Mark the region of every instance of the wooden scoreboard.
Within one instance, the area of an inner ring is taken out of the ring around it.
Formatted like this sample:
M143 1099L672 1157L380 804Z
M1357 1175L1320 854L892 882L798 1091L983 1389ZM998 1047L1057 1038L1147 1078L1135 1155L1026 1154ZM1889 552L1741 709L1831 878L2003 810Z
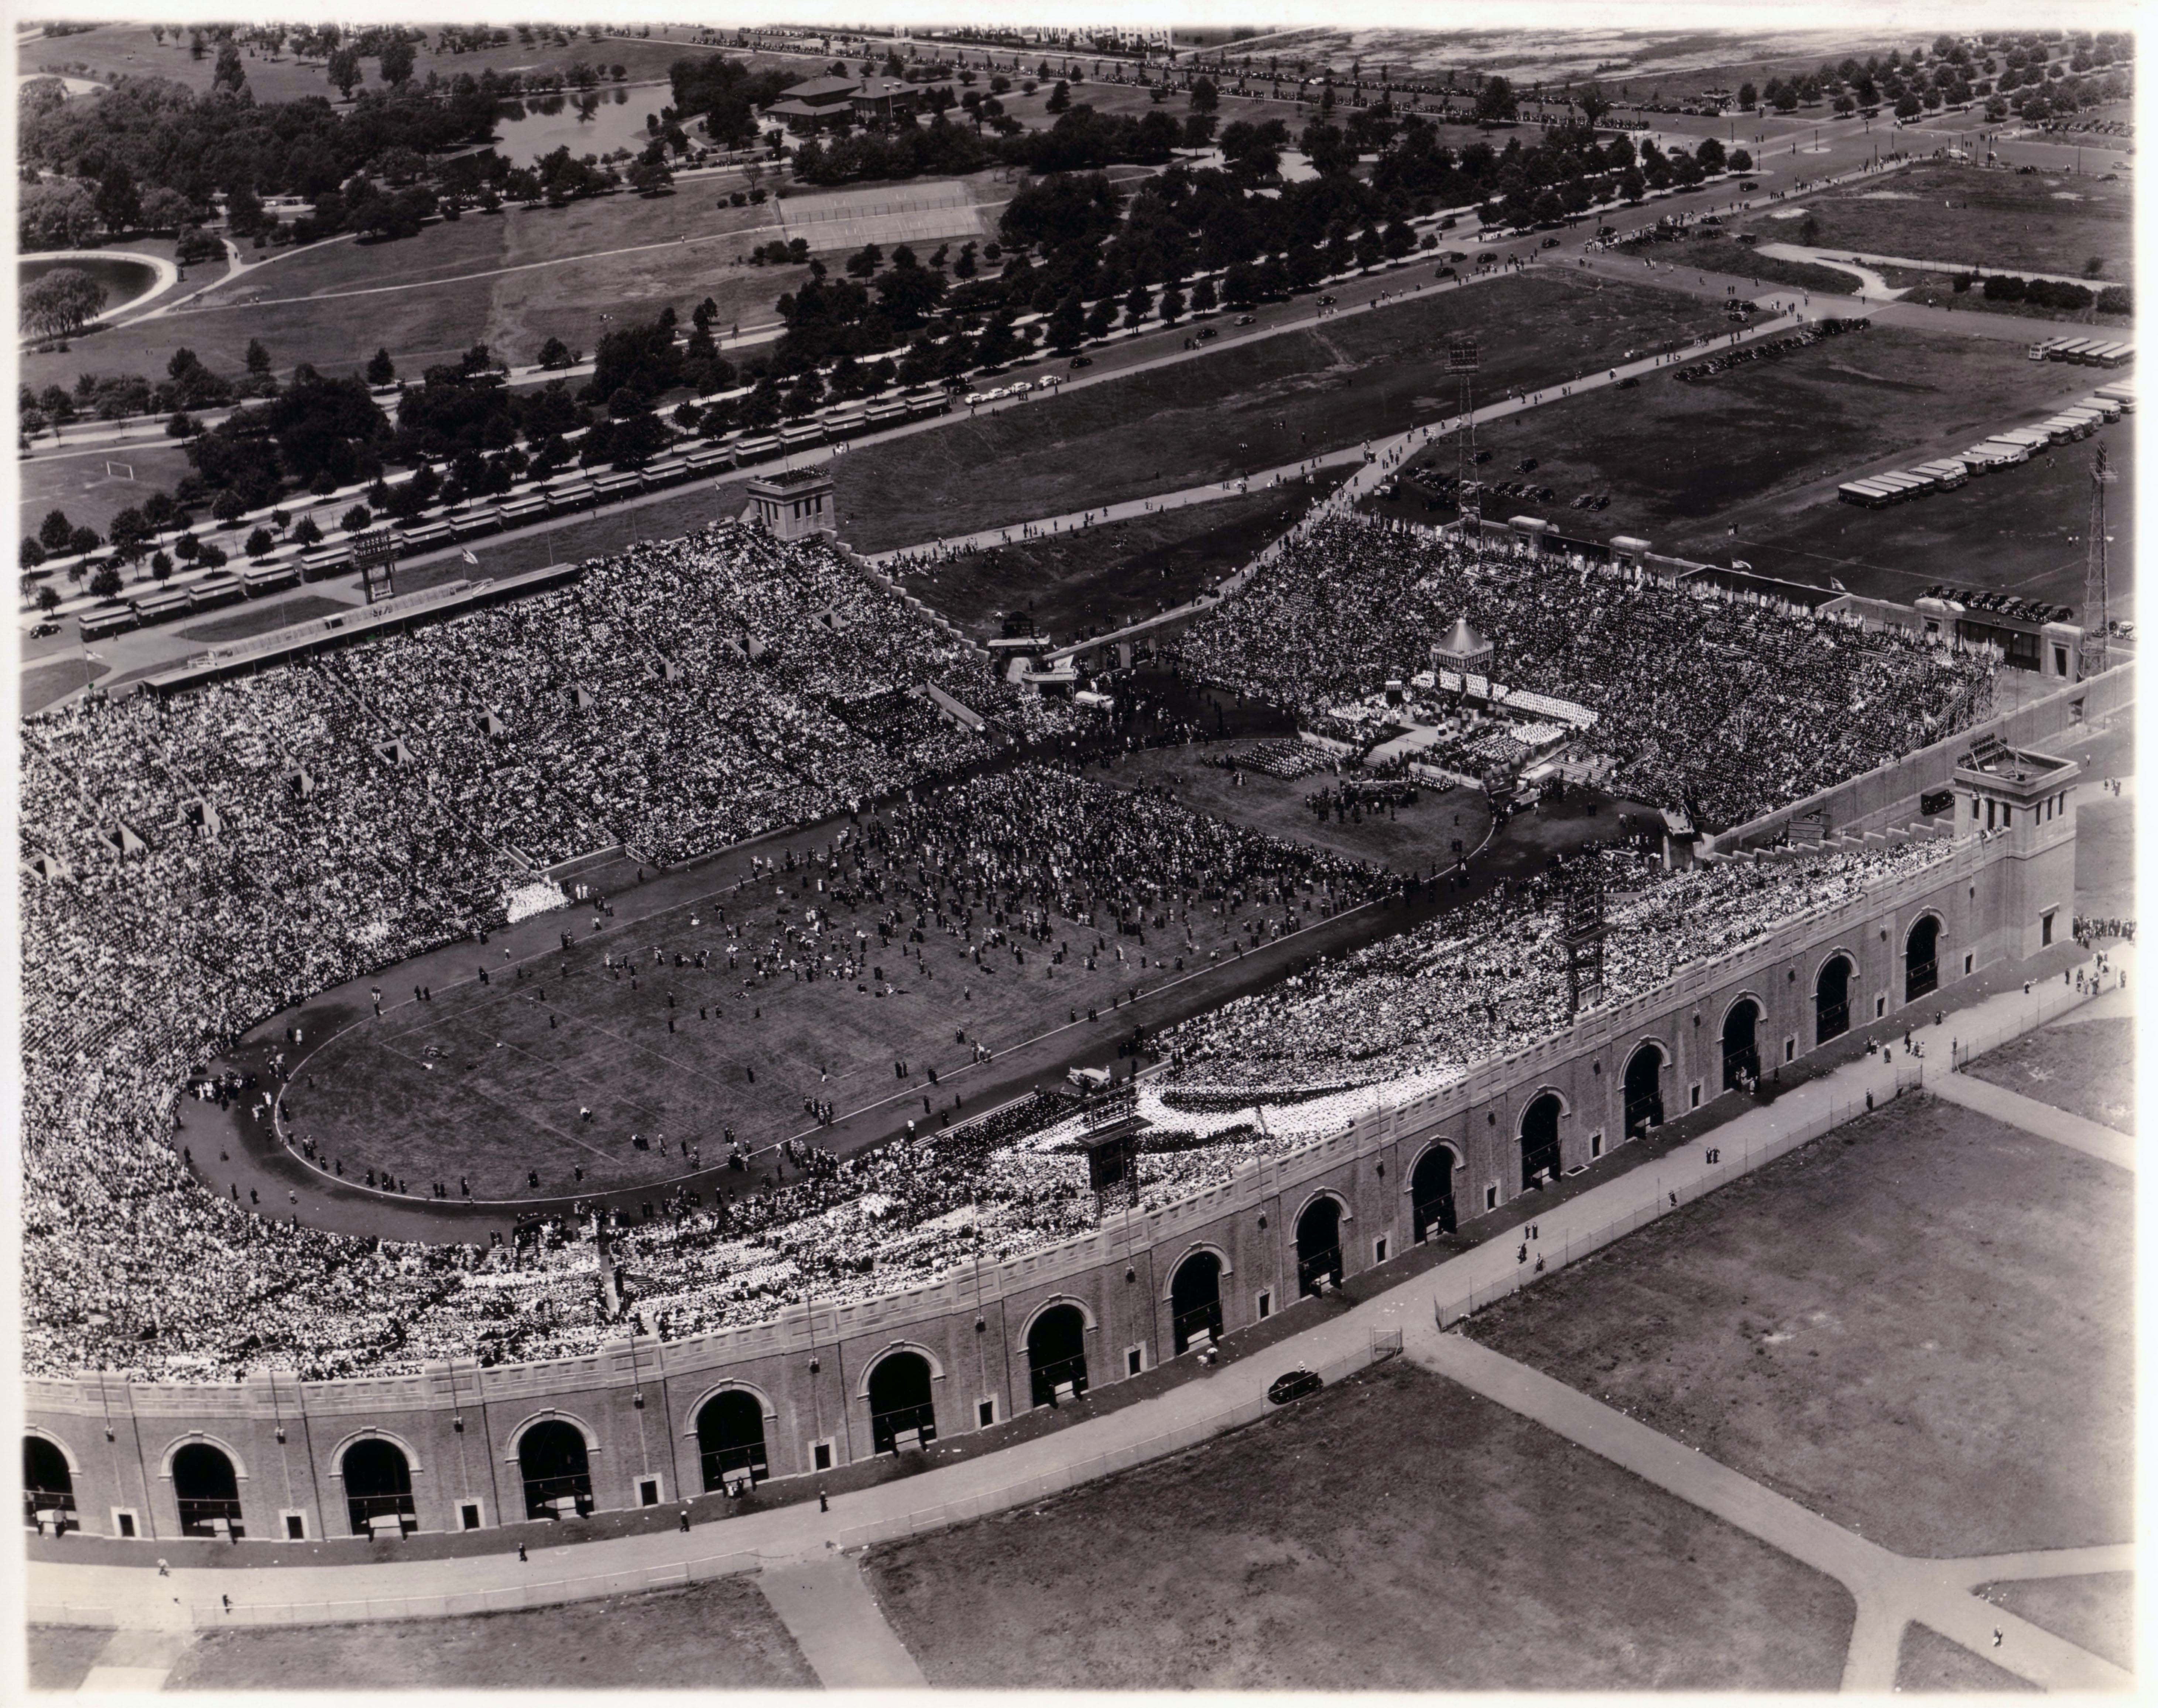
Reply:
M354 560L362 575L365 602L370 606L395 595L394 571L400 544L395 531L385 527L369 530L358 536L354 542Z

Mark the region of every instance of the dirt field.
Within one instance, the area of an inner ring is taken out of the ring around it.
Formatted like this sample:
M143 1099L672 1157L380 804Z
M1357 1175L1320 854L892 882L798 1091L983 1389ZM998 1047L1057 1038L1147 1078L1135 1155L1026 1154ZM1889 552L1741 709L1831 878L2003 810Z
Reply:
M1475 1338L1596 1396L1892 1550L1916 1556L1948 1556L2126 1540L2132 1449L2130 1250L2133 1183L2124 1173L2042 1139L1916 1094L1670 1217L1471 1321Z
M1994 1584L1985 1589L1985 1599L2126 1669L2134 1667L2135 1628L2134 1579L2128 1572Z
M1360 297L1309 328L947 427L922 442L869 446L843 459L834 472L852 544L872 551L1238 475L1398 431L1453 411L1455 390L1444 372L1448 333L1474 328L1487 340L1478 395L1570 377L1618 350L1701 335L1723 324L1714 304L1643 286L1609 284L1599 291L1553 271L1410 299L1374 313Z
M1349 471L1329 471L1298 482L1163 513L993 549L905 576L909 589L970 633L987 638L1000 632L999 617L1007 609L1025 608L1039 626L1059 639L1097 632L1182 603L1244 564L1340 483Z
M2132 275L2133 189L2126 179L2105 183L2094 175L2062 171L2029 174L1943 161L1913 163L1887 184L1849 186L1808 198L1803 204L1815 222L1816 237L1799 237L1804 220L1755 217L1746 224L1765 241L1801 241L1820 247L2006 270L2021 269L2082 278L2088 259L2099 257L2104 281L2125 283Z
M935 1687L1183 1690L1834 1689L1852 1613L1840 1587L1510 1412L1416 1368L1397 1365L1360 1376L1224 1440L1034 1508L872 1551L865 1566L888 1617Z
M2135 1133L2134 1022L2129 1019L2060 1022L2024 1036L1976 1059L1969 1068L1972 1076L2126 1133Z
M1571 499L1582 493L1608 493L1610 507L1575 524L1591 539L1629 533L1652 539L1657 550L1713 562L1739 556L1764 572L1907 601L1938 580L1959 581L2073 604L2080 602L2091 444L2059 447L1949 493L1874 512L1841 503L1835 489L1859 473L1959 452L1980 437L2087 395L2093 376L2028 361L2018 346L1877 327L1696 383L1651 377L1614 407L1613 394L1592 393L1479 429L1478 444L1495 452L1485 476L1534 456L1534 479L1557 494L1533 511L1567 524ZM2109 490L2109 529L2116 553L2133 550L2132 483L2124 478ZM2112 458L2125 467L2134 431L2125 419L2101 431ZM1453 470L1450 445L1431 454L1442 472Z
M30 1625L26 1628L27 1672L28 1685L33 1691L70 1692L79 1690L85 1677L113 1635L110 1629L93 1628Z
M166 1685L166 1690L765 1690L814 1687L815 1680L793 1640L751 1579L732 1576L682 1589L469 1618L209 1633L185 1654Z

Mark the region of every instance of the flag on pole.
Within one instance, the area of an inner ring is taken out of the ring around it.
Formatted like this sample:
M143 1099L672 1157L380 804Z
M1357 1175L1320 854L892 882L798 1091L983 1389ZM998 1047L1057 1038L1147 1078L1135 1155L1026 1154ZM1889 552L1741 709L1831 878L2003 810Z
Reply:
M474 566L478 566L479 561L476 555L468 549L462 549L460 555L465 562Z
M83 652L82 656L86 661L97 662L106 662L105 656L86 648Z

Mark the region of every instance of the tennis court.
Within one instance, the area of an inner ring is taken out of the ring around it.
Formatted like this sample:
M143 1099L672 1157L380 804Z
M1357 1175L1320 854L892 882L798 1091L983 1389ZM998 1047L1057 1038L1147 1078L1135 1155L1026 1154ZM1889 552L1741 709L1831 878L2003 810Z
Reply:
M981 213L968 185L954 180L904 187L837 192L822 196L790 198L775 204L777 218L787 237L805 239L814 251L853 250L871 242L882 246L981 237L984 232Z

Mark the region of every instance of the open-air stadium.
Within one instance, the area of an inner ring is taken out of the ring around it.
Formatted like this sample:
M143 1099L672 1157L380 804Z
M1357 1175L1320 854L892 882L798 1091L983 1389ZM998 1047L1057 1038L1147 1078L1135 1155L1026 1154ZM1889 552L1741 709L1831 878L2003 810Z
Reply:
M39 371L85 370L72 421L34 387L20 398L26 508L18 882L23 967L23 1362L32 1682L44 1686L2123 1687L2134 937L2132 349L2111 372L2062 359L2078 325L1930 302L1810 296L1629 241L1713 210L1877 220L1866 186L1978 184L1985 223L2038 204L1944 125L1959 77L2057 62L2068 124L2115 98L2132 40L1987 35L1926 42L1891 65L1825 42L1824 106L1864 85L1914 92L1917 111L1874 132L1718 90L1716 67L1782 79L1815 57L1804 42L1734 37L1639 63L1666 68L1618 107L1551 84L1500 112L1482 38L1334 64L1355 31L1285 36L1270 64L1221 33L1085 40L677 30L540 33L532 65L583 52L667 79L684 136L522 183L414 152L436 203L416 230L265 233L308 365L175 362L158 406L202 418L168 437L87 365L106 347L155 351L219 293L267 291L238 241L186 304L38 338ZM717 240L772 224L810 250L731 267L725 307L684 255L545 285L546 314L591 308L591 358L471 352L452 367L405 286L461 276L513 320L508 240L458 228L562 217L583 241ZM63 29L31 41L38 219L72 218L70 142L183 36ZM267 88L338 42L209 33L203 61ZM341 126L399 102L400 33L369 36ZM1470 138L1518 139L1579 206L1513 196ZM1145 114L1297 121L1259 171L1244 139L1143 128ZM906 90L1007 85L967 143ZM1075 1628L1063 1604L1134 1587L1152 1610L1130 1630ZM84 508L102 488L172 483L156 514ZM507 50L445 31L416 44L431 64ZM2048 150L2052 107L2017 95L2023 149ZM338 331L393 266L396 306Z

